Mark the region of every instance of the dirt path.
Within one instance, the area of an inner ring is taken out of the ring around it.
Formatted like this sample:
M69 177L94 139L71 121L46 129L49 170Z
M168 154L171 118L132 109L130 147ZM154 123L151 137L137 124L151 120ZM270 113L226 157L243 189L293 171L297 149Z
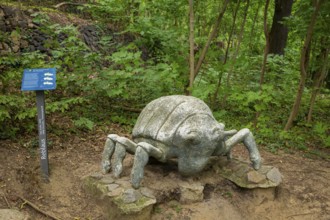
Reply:
M275 155L261 149L261 153L265 164L272 165L278 167L283 175L283 182L275 191L267 190L243 190L224 178L216 184L205 186L203 202L193 204L183 205L170 197L165 197L161 204L156 206L153 213L152 220L165 219L200 220L231 219L286 219L290 220L301 219L316 219L325 220L330 219L330 162L326 160L305 158L300 153L292 154L281 153ZM101 211L81 189L81 178L99 170L100 157L106 135L105 131L96 131L95 133L85 137L50 137L49 139L52 143L49 153L51 177L49 184L40 179L38 148L31 148L29 141L23 142L0 141L0 209L6 208L10 205L30 214L35 219L49 219L23 203L18 194L37 205L41 209L49 212L61 219L92 219L99 220L103 219ZM164 170L164 166L158 167L147 165L145 179L143 184L164 184L170 184L176 178L180 178L175 169ZM243 147L239 146L234 149L234 156L246 159L247 155ZM132 158L128 156L125 161L126 165L124 175L129 175ZM164 177L155 179L154 172L160 169Z

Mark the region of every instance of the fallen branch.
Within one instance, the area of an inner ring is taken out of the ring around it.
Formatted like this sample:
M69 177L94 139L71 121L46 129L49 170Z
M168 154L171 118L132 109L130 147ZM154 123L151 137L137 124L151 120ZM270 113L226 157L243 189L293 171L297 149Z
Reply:
M10 208L11 209L12 208L8 200L7 199L6 195L3 193L3 197L9 209Z
M31 202L21 196L18 195L19 198L25 202L23 203L28 205L40 213L52 219L56 220L60 220L60 219L56 217L51 214L48 213L44 211L39 208L38 207L38 206Z
M288 218L300 216L308 215L315 214L312 212L308 213L301 213L288 216L286 217Z
M70 5L81 6L86 4L84 3L77 3L67 2L63 2L61 3L60 3L54 6L54 8L58 9L59 8L64 5Z

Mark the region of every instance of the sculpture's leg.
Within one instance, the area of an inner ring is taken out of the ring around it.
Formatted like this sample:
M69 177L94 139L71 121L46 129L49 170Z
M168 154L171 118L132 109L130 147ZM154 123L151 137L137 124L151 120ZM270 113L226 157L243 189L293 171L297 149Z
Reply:
M123 168L122 162L126 154L126 150L124 145L118 142L117 142L115 146L114 158L113 169L114 175L117 179L119 177L122 172Z
M243 141L244 145L245 145L249 152L250 159L253 165L254 169L259 169L261 165L261 159L260 154L257 147L255 140L252 133L251 133L249 129L246 128L239 131L233 136L227 140L225 141L226 151L226 152L230 152L231 148L238 143Z
M230 149L229 153L228 151L226 155L227 159L227 160L231 160L232 158L232 153Z
M223 155L227 156L228 161L229 160L232 159L231 148L226 149L226 143L225 143L229 138L231 136L237 133L237 130L234 130L224 131L224 124L220 123L219 122L219 127L220 125L221 129L219 133L222 137L219 139L221 139L221 143L219 145L215 150L213 154L215 156L223 156Z
M132 186L135 188L139 188L139 187L144 175L144 168L147 163L149 159L149 155L161 161L165 161L165 156L162 151L150 144L145 142L139 142L137 146L135 153L134 164L132 169L131 178Z
M132 169L131 178L131 182L133 187L135 188L139 188L141 180L143 179L144 173L144 168L147 163L149 159L149 156L147 152L140 146L138 146L135 153L134 164Z
M137 144L127 138L119 136L115 134L112 134L108 135L107 139L102 155L102 171L104 174L110 171L111 165L110 159L114 153L114 164L113 166L114 174L117 178L118 177L122 171L122 162L125 156L125 152L127 151L132 154L134 154L136 149Z
M111 163L110 160L115 148L115 143L113 139L112 141L112 137L115 135L108 135L104 148L102 155L102 160L101 164L102 168L102 173L104 173L104 174L109 172L111 167Z

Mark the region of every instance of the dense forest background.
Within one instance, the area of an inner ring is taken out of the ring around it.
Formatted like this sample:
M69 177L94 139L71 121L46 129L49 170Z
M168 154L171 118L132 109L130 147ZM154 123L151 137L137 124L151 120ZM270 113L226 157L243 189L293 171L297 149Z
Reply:
M103 0L51 1L28 0L14 1L4 0L0 5L3 12L6 6L22 10L22 16L30 16L32 23L14 28L5 22L6 12L0 13L0 120L2 124L0 131L0 139L16 138L36 131L35 93L20 91L23 68L57 67L57 89L46 93L48 131L56 135L76 135L117 122L129 132L142 108L150 101L161 96L173 94L187 94L203 99L212 109L217 120L225 123L227 129L249 127L259 143L275 153L278 149L291 150L297 149L324 157L330 157L323 152L330 148L330 93L329 58L330 2L323 0L231 0L205 1L151 0ZM69 118L71 125L65 131L62 126L52 122L52 118ZM17 40L26 42L26 46L14 47ZM31 45L35 40L38 46Z

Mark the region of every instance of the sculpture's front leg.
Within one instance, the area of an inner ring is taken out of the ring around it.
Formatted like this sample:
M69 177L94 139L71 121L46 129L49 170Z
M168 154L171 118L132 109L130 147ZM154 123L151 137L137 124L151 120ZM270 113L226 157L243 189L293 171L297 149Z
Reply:
M126 153L126 151L130 152L133 155L136 150L136 143L124 137L121 137L115 134L111 134L109 135L108 135L102 155L102 161L101 165L102 167L102 171L104 174L109 172L112 166L112 169L114 173L114 176L118 178L122 172L123 168L122 162L125 157ZM110 162L112 155L114 161L112 165L111 166L111 160Z
M131 178L131 182L133 187L135 188L139 188L144 175L144 168L147 163L149 159L149 156L152 156L157 159L161 159L164 156L162 151L148 143L144 142L140 142L137 146L136 153L135 151L134 164L132 169Z
M102 161L101 163L102 173L105 174L109 172L111 168L111 162L110 160L112 156L115 149L115 144L116 144L114 140L113 140L115 135L111 134L113 135L108 135L104 148L102 155Z
M244 146L245 145L249 152L250 159L253 165L253 168L257 170L261 167L261 159L260 154L258 149L254 138L252 133L251 133L249 129L245 128L236 133L236 134L227 140L226 139L225 144L226 152L230 152L231 148L238 143L243 141Z

